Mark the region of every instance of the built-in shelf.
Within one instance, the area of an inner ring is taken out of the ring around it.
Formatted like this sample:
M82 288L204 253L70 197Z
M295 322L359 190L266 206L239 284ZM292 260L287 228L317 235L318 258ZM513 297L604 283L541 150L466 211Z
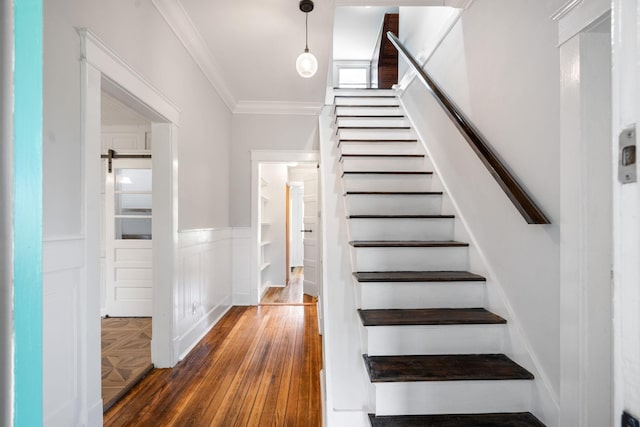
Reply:
M262 271L271 265L270 264L269 262L264 262L266 263L261 264L260 269L260 271Z

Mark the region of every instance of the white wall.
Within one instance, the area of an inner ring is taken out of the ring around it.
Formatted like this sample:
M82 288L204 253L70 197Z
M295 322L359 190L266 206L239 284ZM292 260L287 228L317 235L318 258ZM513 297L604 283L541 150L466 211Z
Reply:
M233 117L233 125L231 151L230 193L230 209L231 225L235 227L246 227L251 225L251 159L250 150L268 149L273 150L304 150L309 151L318 149L317 120L316 115L281 115L237 114Z
M426 65L427 70L477 126L551 220L551 226L533 226L526 223L421 83L415 79L403 96L403 100L449 193L490 271L497 286L501 287L531 349L531 355L544 379L548 380L553 400L558 401L560 371L559 354L559 116L559 68L556 24L549 19L561 1L533 2L522 0L477 0L472 3Z
M13 283L12 278L12 236L13 232L12 221L13 206L12 202L13 172L12 162L13 156L12 128L13 120L13 84L12 61L6 60L12 56L13 34L11 2L2 2L0 10L0 56L2 60L0 64L0 196L0 261L0 383L5 385L0 389L0 425L11 425L12 396L13 392L12 379L12 338L13 332L11 304Z
M403 43L412 54L420 63L424 62L436 47L438 43L443 37L453 21L462 12L460 9L449 7L426 7L407 6L399 8L400 19L399 24L399 36ZM409 65L400 57L398 67L398 75L400 79L409 69Z
M168 98L180 112L180 126L178 134L179 227L181 231L177 257L183 263L175 267L179 279L172 294L183 304L175 309L172 324L175 329L174 354L182 355L230 304L231 245L224 229L229 227L229 148L231 137L231 114L185 49L149 1L113 2L63 0L44 4L44 221L44 371L45 425L94 425L102 416L99 388L100 374L84 368L100 366L94 347L89 352L91 360L83 360L88 343L98 344L100 339L80 315L87 289L98 284L83 282L85 239L83 229L81 111L80 38L74 27L86 27L104 41L106 45ZM198 243L191 244L191 230L200 230Z
M397 7L376 6L378 7L345 6L336 8L334 21L333 42L333 59L350 61L359 60L365 60L370 61L376 54L375 49L381 29L385 13L397 13Z

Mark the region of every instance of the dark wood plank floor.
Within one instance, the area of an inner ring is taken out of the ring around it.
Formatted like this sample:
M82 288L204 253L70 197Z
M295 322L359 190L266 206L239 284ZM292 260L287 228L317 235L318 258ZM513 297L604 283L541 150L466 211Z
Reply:
M315 305L301 306L283 306L233 307L227 314L181 363L172 369L155 369L127 395L105 414L104 426L226 426L292 426L319 427L321 423L321 409L319 372L321 368L321 339L318 333L317 310Z

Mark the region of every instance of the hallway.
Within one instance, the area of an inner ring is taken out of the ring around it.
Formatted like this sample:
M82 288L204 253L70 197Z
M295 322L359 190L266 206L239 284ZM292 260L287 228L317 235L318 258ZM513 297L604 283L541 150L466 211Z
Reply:
M296 426L321 426L320 386L319 373L321 369L321 338L318 333L317 310L314 306L261 306L233 307L175 369L155 369L103 417L105 426Z

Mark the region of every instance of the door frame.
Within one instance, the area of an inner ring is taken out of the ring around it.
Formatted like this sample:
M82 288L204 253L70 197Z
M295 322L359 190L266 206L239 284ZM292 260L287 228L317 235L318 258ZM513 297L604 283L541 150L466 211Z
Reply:
M615 162L613 142L609 137L613 123L612 115L607 130L601 117L611 110L611 104L604 103L606 82L598 81L605 73L598 62L594 62L593 56L605 54L606 36L597 39L590 32L593 27L607 19L610 14L611 4L608 0L590 0L568 3L551 18L558 21L561 86L560 186L561 190L560 274L561 278L560 299L560 360L559 425L600 426L614 419L612 407L613 394L612 305L613 296L611 274L614 245L611 233L614 208L612 196L614 185L611 161ZM608 213L602 211L603 206L608 207ZM610 74L609 86L613 78Z
M173 343L174 323L172 296L176 281L175 269L177 256L178 227L177 154L179 111L170 101L89 30L81 27L78 31L81 41L81 132L83 156L82 180L83 184L82 220L85 237L85 286L80 290L79 300L84 302L80 308L82 344L80 351L86 382L85 396L91 420L102 416L101 390L100 297L99 288L100 268L99 264L100 244L101 125L100 120L101 94L103 90L151 120L154 142L152 149L153 186L158 196L153 199L154 220L152 230L154 237L153 250L153 336L151 345L152 361L156 367L170 367L175 365L177 358Z
M281 150L251 150L251 248L251 269L250 304L257 305L260 303L260 273L259 256L260 252L259 233L259 227L260 181L259 164L264 163L312 162L319 162L319 151Z

